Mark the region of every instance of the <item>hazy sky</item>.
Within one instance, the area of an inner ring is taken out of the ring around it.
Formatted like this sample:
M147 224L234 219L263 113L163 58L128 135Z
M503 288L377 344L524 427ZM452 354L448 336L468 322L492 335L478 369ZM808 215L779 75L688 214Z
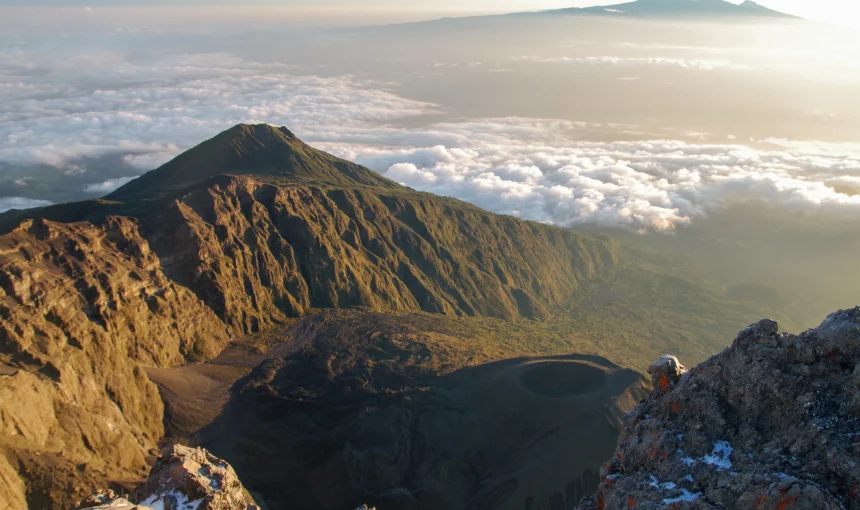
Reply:
M150 6L154 4L168 5L231 6L266 5L317 11L330 9L355 10L415 10L432 12L449 11L479 11L505 12L622 3L627 0L416 0L407 1L402 0L254 0L250 1L238 0L0 0L0 5L23 6L48 5L69 7L94 8L98 6ZM761 0L757 2L774 9L808 18L852 25L860 27L860 3L849 0ZM735 3L741 3L741 0L731 0Z

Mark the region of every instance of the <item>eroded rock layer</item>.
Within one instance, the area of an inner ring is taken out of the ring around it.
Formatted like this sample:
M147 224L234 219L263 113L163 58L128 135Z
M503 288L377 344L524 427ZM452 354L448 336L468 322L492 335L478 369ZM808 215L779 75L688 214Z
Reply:
M87 491L109 474L120 479L140 476L146 466L144 457L162 436L162 407L158 392L140 366L171 366L216 355L228 340L225 326L217 316L190 291L166 278L156 257L138 231L135 222L124 218L110 218L98 227L88 224L63 225L39 220L25 222L13 232L0 238L0 449L0 499L12 508L43 508L58 505L77 490Z
M615 263L614 246L607 240L591 238L573 232L487 213L471 206L427 195L362 188L340 189L310 186L276 186L254 178L226 176L213 180L171 204L165 214L148 220L147 236L162 259L167 274L193 290L238 332L254 332L314 308L339 308L359 306L400 311L415 310L453 315L478 315L509 319L545 317L549 311L569 304L582 283L591 281L602 269Z

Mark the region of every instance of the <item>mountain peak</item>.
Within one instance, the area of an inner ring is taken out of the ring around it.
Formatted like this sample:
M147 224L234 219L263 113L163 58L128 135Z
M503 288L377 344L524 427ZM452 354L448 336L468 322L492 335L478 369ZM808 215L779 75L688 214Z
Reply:
M286 127L277 127L267 124L239 124L187 151L161 167L148 173L118 189L106 198L117 201L149 200L180 191L214 177L227 174L261 176L287 181L339 186L361 186L395 188L399 185L366 168L341 159L307 145Z
M294 133L284 126L278 127L268 124L263 123L259 124L248 124L240 123L223 132L219 136L245 137L266 138L279 138L284 137L290 140L298 140Z
M737 4L723 0L635 0L630 2L611 5L583 8L564 9L560 11L548 11L552 12L562 12L570 14L583 14L622 17L705 19L712 18L796 18L794 16L770 9L750 0L745 0L742 4Z

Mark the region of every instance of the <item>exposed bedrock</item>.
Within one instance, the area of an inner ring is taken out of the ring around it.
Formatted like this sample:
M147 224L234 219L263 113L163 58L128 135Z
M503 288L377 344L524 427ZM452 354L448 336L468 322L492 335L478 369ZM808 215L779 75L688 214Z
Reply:
M80 224L66 225L40 220L27 221L11 233L0 237L0 509L64 507L107 480L136 479L147 471L146 457L163 435L161 398L141 366L172 366L217 355L228 340L224 323L192 293L164 276L158 260L139 233L136 222L125 218L108 218L102 225Z
M654 387L649 397L626 416L615 455L601 469L599 487L594 497L581 503L581 509L661 508L716 509L860 509L860 356L860 307L831 314L819 327L799 335L779 334L777 323L766 319L741 331L731 347L688 372L673 357L664 357L651 367Z

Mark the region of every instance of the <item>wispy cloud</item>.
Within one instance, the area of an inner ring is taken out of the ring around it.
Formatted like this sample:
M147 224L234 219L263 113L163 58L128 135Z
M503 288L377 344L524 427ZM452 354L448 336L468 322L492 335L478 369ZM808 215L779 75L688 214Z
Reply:
M728 70L748 70L753 68L747 65L736 64L726 60L691 59L662 57L630 57L608 56L562 57L523 56L514 58L515 61L542 64L586 65L605 66L652 66L675 67L694 70L711 71L719 69Z
M134 177L123 177L121 178L109 179L100 183L96 183L88 185L84 188L85 192L103 195L113 191L134 179Z
M693 144L669 140L613 142L559 142L559 124L549 121L543 124L533 119L485 119L465 125L443 124L433 126L433 131L448 133L445 145L405 149L380 149L363 145L349 147L329 145L330 150L378 169L387 169L386 175L414 188L460 198L494 211L565 226L590 223L641 230L669 230L692 221L710 211L742 201L762 201L789 209L845 215L860 214L860 196L847 193L846 175L860 174L860 157L758 150L735 144ZM532 126L532 136L522 136L522 125Z

